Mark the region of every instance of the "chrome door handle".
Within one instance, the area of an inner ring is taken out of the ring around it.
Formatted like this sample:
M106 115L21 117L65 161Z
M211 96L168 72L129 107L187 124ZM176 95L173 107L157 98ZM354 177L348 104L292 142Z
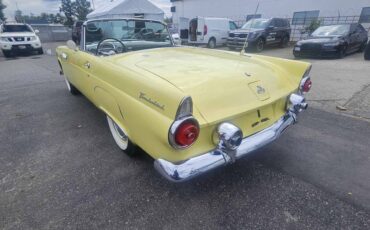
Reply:
M87 62L83 65L88 69L92 68L91 67L91 64L88 62Z

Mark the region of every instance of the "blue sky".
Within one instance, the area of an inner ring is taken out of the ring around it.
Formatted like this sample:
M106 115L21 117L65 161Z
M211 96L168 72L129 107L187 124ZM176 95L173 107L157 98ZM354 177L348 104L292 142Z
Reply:
M18 3L18 5L19 9L24 13L22 14L27 14L32 13L36 15L42 13L42 12L55 13L59 12L59 6L61 1L59 0L3 0L3 2L8 6L5 10L6 17L11 18L13 18L14 14L14 12L16 9L16 3ZM159 7L164 10L167 15L170 15L170 0L149 0ZM94 0L95 5L98 5L111 0Z

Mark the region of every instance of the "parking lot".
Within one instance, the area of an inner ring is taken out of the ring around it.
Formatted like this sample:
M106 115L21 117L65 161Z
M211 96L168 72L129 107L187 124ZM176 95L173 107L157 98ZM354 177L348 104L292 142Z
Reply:
M339 60L303 60L313 63L312 73L313 87L308 97L310 109L300 117L300 122L274 143L235 164L183 184L173 184L161 178L153 168L153 160L143 152L137 157L129 157L119 150L110 134L104 114L82 96L73 97L66 89L64 79L60 75L54 52L57 43L49 43L44 46L52 52L41 56L28 56L9 59L0 56L0 219L0 229L154 229L370 229L370 143L370 63L363 60L363 54L357 53ZM292 47L283 49L271 48L260 54L293 59Z

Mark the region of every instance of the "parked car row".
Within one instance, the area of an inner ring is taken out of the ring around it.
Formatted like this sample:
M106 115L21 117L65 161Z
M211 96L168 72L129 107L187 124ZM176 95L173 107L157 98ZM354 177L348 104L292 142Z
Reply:
M262 52L266 46L275 46L286 47L290 41L291 33L291 29L289 21L283 18L262 18L249 20L242 27L238 28L235 22L230 19L224 18L199 17L189 20L188 28L180 28L180 38L187 43L191 45L205 45L209 48L214 48L217 46L225 45L231 50L241 49L245 46L246 51ZM293 54L296 58L305 57L334 57L341 58L351 53L364 51L368 40L368 33L362 25L358 23L322 26L315 30L309 37L297 42L293 50Z
M43 54L43 50L41 42L38 36L37 37L38 30L34 30L30 25L22 23L10 22L12 23L6 22L0 25L0 47L5 57L10 57L18 53L29 53L36 52L39 54Z

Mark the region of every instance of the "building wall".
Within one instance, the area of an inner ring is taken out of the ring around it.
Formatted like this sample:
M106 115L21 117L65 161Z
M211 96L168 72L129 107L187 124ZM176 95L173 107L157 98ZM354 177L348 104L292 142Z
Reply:
M235 20L245 20L247 14L254 14L256 7L259 1L259 9L257 13L262 15L262 17L277 17L292 18L294 12L301 11L316 10L320 10L320 17L331 16L338 16L338 14L347 16L360 15L361 11L363 7L370 7L370 0L180 0L172 2L172 6L176 7L176 12L172 13L174 22L176 25L178 23L180 17L193 18L199 16L222 17L226 17Z

